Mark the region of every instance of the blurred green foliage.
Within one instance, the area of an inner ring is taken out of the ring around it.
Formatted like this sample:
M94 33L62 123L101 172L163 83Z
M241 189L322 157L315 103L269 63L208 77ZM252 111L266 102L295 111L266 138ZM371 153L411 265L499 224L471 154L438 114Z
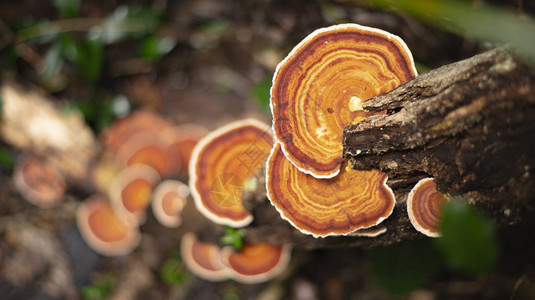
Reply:
M130 104L127 98L123 96L110 99L102 95L99 84L102 80L103 68L105 61L107 46L116 43L126 40L137 43L138 51L134 52L135 58L154 62L166 55L176 46L176 39L156 34L156 30L161 22L160 12L156 11L150 7L138 4L122 5L117 7L107 16L101 19L87 18L77 18L80 5L80 0L54 0L54 6L62 19L56 20L36 20L27 16L11 26L16 38L15 43L24 42L31 44L44 45L43 63L38 65L38 74L43 84L53 92L59 92L72 84L78 86L82 85L86 94L80 99L73 99L67 104L66 111L77 109L82 113L88 123L97 131L103 129L117 117L123 116L130 111ZM13 43L8 49L8 53L14 54L12 61L19 59ZM69 70L74 70L77 76L70 76Z
M170 253L170 254L163 264L160 270L160 277L167 285L172 286L178 286L184 283L185 280L187 279L189 274L181 258L179 251L174 251Z
M474 208L454 199L445 204L443 210L443 217L440 228L442 236L436 240L437 247L442 253L448 265L454 269L474 274L478 274L491 271L495 265L498 253L496 240L492 223L481 215Z
M54 0L54 5L60 13L62 17L67 18L71 18L76 16L81 3L81 0Z
M272 83L272 76L269 76L254 84L252 88L252 97L265 112L270 113L270 91Z
M434 279L442 263L440 256L437 250L430 239L421 239L378 248L369 251L368 254L370 265L371 278L379 285L392 294L406 294Z
M518 50L535 64L535 22L532 17L520 14L511 10L487 4L482 1L438 0L399 0L395 1L385 0L368 0L363 3L384 9L403 11L434 25L481 41L487 41L501 45L509 45Z
M84 300L93 300L106 299L111 293L115 287L115 278L110 274L107 273L95 280L89 285L83 286L81 289L81 294Z
M167 37L162 37L153 35L149 36L142 41L139 52L142 57L152 60L158 59L170 52L175 46L176 41L171 38Z
M11 171L13 168L15 159L14 159L13 155L9 150L8 148L4 147L0 147L0 168L7 171Z
M222 300L240 300L241 298L239 292L239 290L235 287L231 285L228 285L223 291L222 296Z
M221 237L220 242L223 245L229 245L233 247L238 251L242 249L243 245L243 238L245 237L246 231L245 229L236 229L229 226L225 226L224 228L225 234Z
M415 240L378 248L368 251L371 279L391 294L406 294L432 281L441 269L448 269L461 272L472 276L491 271L495 265L498 253L494 229L491 222L480 214L472 207L457 198L444 204L442 220L440 225L442 237L436 239L426 238Z

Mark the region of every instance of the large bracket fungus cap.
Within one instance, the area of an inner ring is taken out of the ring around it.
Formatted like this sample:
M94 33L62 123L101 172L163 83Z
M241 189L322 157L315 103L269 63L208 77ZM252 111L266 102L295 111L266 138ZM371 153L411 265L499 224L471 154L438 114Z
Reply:
M416 230L430 237L440 237L439 227L442 213L442 209L445 202L449 201L449 197L443 194L436 189L436 184L433 178L424 178L417 183L410 192L407 199L407 212L411 223Z
M329 179L317 179L300 171L286 159L278 142L268 159L266 174L266 185L268 198L281 215L285 219L302 232L317 237L323 237L333 235L348 235L357 230L374 226L380 223L392 213L395 203L395 197L391 189L386 185L387 175L377 170L365 171L357 171L345 166L337 177Z
M252 214L244 208L241 202L242 193L246 183L252 177L263 167L273 144L273 139L268 125L254 119L240 120L222 127L210 133L200 140L193 150L189 168L189 184L197 209L206 217L215 223L235 227L247 226L253 219Z
M330 178L339 174L343 151L342 140L343 129L357 118L362 117L363 112L360 103L372 97L385 93L414 78L417 74L410 51L406 45L400 38L385 31L355 24L342 24L316 30L297 45L277 67L273 79L270 102L275 137L281 144L286 157L301 171L319 178Z
M115 256L127 254L137 247L141 238L138 227L129 225L116 215L109 204L106 198L102 196L95 195L81 203L77 210L76 216L78 229L86 243L93 249L99 253L106 256Z

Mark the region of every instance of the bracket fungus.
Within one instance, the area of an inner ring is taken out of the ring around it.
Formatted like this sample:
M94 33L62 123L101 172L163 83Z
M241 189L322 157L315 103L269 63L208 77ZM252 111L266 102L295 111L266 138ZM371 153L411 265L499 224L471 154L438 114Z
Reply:
M104 130L101 137L106 148L113 152L117 152L119 148L133 136L140 132L147 131L160 131L174 126L172 123L153 112L146 110L138 110L131 113L127 116L116 121L111 126Z
M78 229L86 243L93 249L99 253L106 256L115 256L127 254L137 247L141 238L138 227L129 225L115 214L105 197L97 195L87 199L78 207L76 215Z
M228 268L230 277L238 282L251 284L265 282L277 276L286 269L291 257L291 245L276 245L261 243L245 244L240 252L236 252L233 247L229 246L222 249L220 253L221 259L224 265Z
M60 171L53 166L31 155L27 155L18 161L14 170L13 176L14 184L19 193L28 201L33 204L42 207L49 207L59 202L63 199L67 186L66 182Z
M436 184L433 178L425 178L418 181L418 182L409 193L407 200L407 212L411 223L416 230L430 237L440 237L439 225L440 223L442 213L442 209L445 202L449 201L450 198L436 189Z
M144 164L149 166L156 170L160 175L162 177L170 177L173 175L177 174L181 167L181 160L179 156L177 156L173 148L171 148L172 136L157 130L146 130L133 135L119 148L117 155L121 163L127 166L135 164Z
M208 281L222 281L228 279L228 270L222 263L220 256L220 251L218 246L214 244L206 243L199 241L193 233L187 233L182 237L181 244L181 255L184 262L188 269L197 276Z
M136 225L144 223L146 216L146 209L150 203L154 187L160 180L160 176L154 169L149 166L141 164L135 164L125 168L118 173L110 185L109 190L109 195L113 209L119 215L132 225Z
M189 185L197 208L202 214L215 223L235 227L242 227L248 225L253 219L252 214L243 207L241 199L246 182L258 172L264 165L273 145L273 139L268 125L254 119L247 119L228 124L210 133L200 140L193 150L189 168Z
M176 126L172 129L174 133L175 137L172 142L170 146L173 151L174 155L178 155L180 162L181 167L180 172L187 174L188 170L189 163L193 149L200 139L204 137L208 133L207 129L203 127L196 124L184 124Z
M333 179L319 179L299 171L284 155L280 146L277 142L268 160L266 171L266 186L268 198L278 211L281 216L302 232L317 237L324 237L332 235L348 235L357 230L378 225L392 213L395 203L395 197L391 189L386 185L387 175L377 170L365 171L352 170L349 166L342 169L341 173Z
M151 203L152 210L154 215L160 224L170 228L178 227L181 223L181 219L180 214L187 202L187 197L189 194L189 189L186 185L179 181L170 179L161 182L157 185L154 191Z
M319 178L331 178L339 173L342 161L342 136L344 127L355 121L372 114L362 111L361 101L385 93L410 80L417 75L412 56L406 44L398 37L382 30L354 24L342 24L316 30L299 43L277 67L273 79L270 102L273 119L273 128L275 137L281 144L286 157L301 171Z

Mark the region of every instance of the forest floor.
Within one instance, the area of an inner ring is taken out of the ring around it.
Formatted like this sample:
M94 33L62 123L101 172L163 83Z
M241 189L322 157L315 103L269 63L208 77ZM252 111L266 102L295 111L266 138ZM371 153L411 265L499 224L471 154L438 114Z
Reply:
M7 32L24 18L56 20L60 18L52 3L35 0L0 2L0 67L3 82L7 78L37 85L56 100L54 105L64 105L74 99L89 99L89 103L125 94L134 109L143 108L152 110L176 124L195 123L212 130L232 121L250 117L271 123L266 96L275 67L298 42L315 29L339 22L352 22L387 30L403 38L411 50L420 70L428 70L472 56L490 47L467 38L437 29L405 15L354 5L344 1L274 1L264 0L138 1L162 13L154 33L174 38L175 45L169 52L155 60L141 59L138 53L139 39L132 38L105 45L102 57L102 69L97 79L90 84L78 77L75 64L67 61L54 80L43 81L39 74L40 66L26 56L11 61ZM0 173L0 299L93 299L87 287L97 289L112 299L413 299L527 299L535 296L535 228L532 221L497 230L499 257L494 271L480 275L470 275L444 267L431 278L426 278L422 286L404 295L394 295L385 290L370 274L369 254L375 249L294 249L289 268L278 277L266 283L251 285L228 281L214 283L198 278L179 265L176 272L182 277L173 283L164 278L162 268L177 256L181 236L187 232L202 229L207 221L196 210L191 200L185 208L185 223L177 229L163 228L151 214L143 227L141 244L132 254L114 258L104 257L91 250L83 241L76 227L75 207L92 193L91 188L69 187L63 203L53 208L39 208L23 200L14 187L11 169L3 166ZM81 20L105 18L121 5L131 5L133 1L83 1L78 14ZM42 60L51 43L27 44ZM14 158L27 152L0 141L1 148ZM82 38L87 30L73 30L75 39ZM99 123L93 119L90 124L98 137Z

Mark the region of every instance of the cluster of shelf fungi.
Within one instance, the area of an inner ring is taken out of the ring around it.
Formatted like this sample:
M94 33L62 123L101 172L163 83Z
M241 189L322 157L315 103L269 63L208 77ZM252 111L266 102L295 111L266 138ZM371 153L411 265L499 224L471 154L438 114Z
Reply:
M170 227L180 226L181 214L190 194L198 211L214 224L248 229L242 251L226 247L221 250L215 241L202 240L193 233L184 234L181 245L182 257L190 270L198 276L213 281L231 279L248 283L262 282L280 274L290 260L291 247L379 246L415 238L422 234L433 237L439 236L440 207L450 198L446 194L459 196L491 216L498 225L517 224L533 211L534 180L531 173L535 166L535 108L534 77L527 66L503 50L494 50L417 76L411 53L402 40L384 31L353 24L343 24L317 30L300 42L277 67L271 91L272 126L253 119L237 121L210 132L194 127L182 129L149 112L136 112L113 125L103 136L105 153L93 171L95 185L100 193L81 203L77 215L78 227L87 244L103 255L123 255L133 251L140 241L139 226L143 225L149 205L161 224ZM14 181L23 196L33 203L49 206L61 199L66 185L62 170L36 168L40 160L29 158L14 171ZM182 172L190 179L188 185L171 178ZM41 185L44 176L57 176L50 183L52 187ZM70 174L69 181L78 174ZM72 161L87 162L79 158Z

